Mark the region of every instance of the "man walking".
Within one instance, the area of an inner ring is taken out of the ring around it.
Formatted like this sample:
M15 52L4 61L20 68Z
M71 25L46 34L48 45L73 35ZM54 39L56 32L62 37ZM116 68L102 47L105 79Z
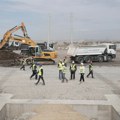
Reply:
M63 62L62 65L62 83L63 83L65 79L67 83L68 81L68 80L65 75L66 74L67 68Z
M34 75L36 80L37 78L37 63L33 63L31 67L32 67L32 76L31 74L30 79L31 79Z
M62 60L59 60L58 66L59 72L59 80L63 79L62 78Z
M75 63L74 62L73 60L72 63L70 66L70 75L71 73L70 77L71 81L73 79L75 79L75 73L77 69L77 67Z
M83 83L85 81L84 76L85 72L85 68L83 63L81 63L80 66L80 84L83 79Z
M41 78L43 82L43 85L45 85L45 82L43 76L43 68L41 64L39 65L38 74L38 80L35 84L37 85L39 82Z
M64 65L67 67L67 57L65 56L63 60Z
M90 74L92 77L93 78L94 78L93 73L93 66L92 61L90 61L89 68L89 72L87 76L88 78Z
M25 61L24 57L22 61L22 65L20 69L21 71L21 69L25 70L26 59Z

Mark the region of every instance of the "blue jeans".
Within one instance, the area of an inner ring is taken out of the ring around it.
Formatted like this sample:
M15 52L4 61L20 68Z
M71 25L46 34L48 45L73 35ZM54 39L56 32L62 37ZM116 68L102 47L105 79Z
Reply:
M65 77L65 73L62 73L62 81L63 83L65 79L66 81L67 83L68 81L69 80Z
M59 70L59 78L61 81L62 77L62 70Z

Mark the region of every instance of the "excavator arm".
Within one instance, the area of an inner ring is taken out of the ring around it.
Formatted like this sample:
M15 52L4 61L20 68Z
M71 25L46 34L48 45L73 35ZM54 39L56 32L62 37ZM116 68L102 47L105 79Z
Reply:
M21 37L17 37L11 36L10 39L11 40L22 43L23 44L27 44L27 45L35 47L37 45L34 41L29 38Z
M4 34L3 38L0 43L0 49L11 39L15 40L15 41L23 43L22 42L23 40L18 41L20 40L17 41L17 38L16 41L15 39L12 35L12 33L13 33L19 30L20 28L22 30L23 34L23 35L26 40L25 39L26 45L27 43L29 44L35 44L34 41L30 40L28 40L28 43L27 41L27 39L29 39L31 38L28 36L26 28L23 22L22 21L21 25L13 27L13 28L9 30ZM30 41L31 41L31 42L30 43Z
M29 47L28 52L29 50L28 55L31 56L36 56L36 55L40 56L41 52L41 50L39 46L37 46L37 43L36 43L32 40L29 38L22 37L18 36L20 37L11 36L10 39L10 40L18 42L23 44L27 44ZM21 53L24 54L24 50L21 50Z

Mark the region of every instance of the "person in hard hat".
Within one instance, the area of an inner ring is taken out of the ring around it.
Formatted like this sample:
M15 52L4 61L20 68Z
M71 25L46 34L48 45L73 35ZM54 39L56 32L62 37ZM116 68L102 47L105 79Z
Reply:
M75 75L77 68L77 67L74 61L72 61L72 64L70 66L70 77L71 81L73 79L75 79Z
M67 70L67 68L63 62L62 65L62 81L63 83L65 79L67 83L68 81L68 80L65 75Z
M59 60L58 66L59 72L59 80L62 80L62 60Z
M87 76L88 78L90 74L92 77L93 78L94 78L93 73L93 66L92 61L90 61L89 66L89 72Z
M27 60L23 58L22 63L22 67L21 65L20 70L22 69L25 70L26 61Z
M36 63L36 61L35 63L34 58L31 58L30 69L34 66L32 65Z
M67 67L67 57L65 56L63 60L64 65Z
M35 84L37 85L40 81L41 78L43 82L43 85L45 85L45 82L43 76L43 69L42 64L39 64L38 75L38 80Z
M36 80L37 78L37 63L33 62L32 67L31 65L32 69L32 76L31 74L30 79L31 79L34 75Z
M83 79L83 83L85 81L84 76L85 72L85 68L83 63L81 63L80 66L80 83Z

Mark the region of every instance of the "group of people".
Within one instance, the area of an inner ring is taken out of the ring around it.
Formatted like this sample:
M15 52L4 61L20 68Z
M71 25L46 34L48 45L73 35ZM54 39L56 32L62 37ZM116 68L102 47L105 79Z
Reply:
M65 64L63 60L63 63L61 59L58 64L59 74L59 79L62 80L63 83L65 79L67 83L68 81L69 80L65 77L66 69L67 71L67 67L66 62ZM75 80L75 75L77 70L77 66L73 60L72 62L69 69L70 71L70 80L73 80L71 79ZM84 83L85 79L84 77L85 73L85 67L83 63L81 63L80 66L79 70L80 74L80 84L82 80ZM89 77L91 74L92 78L94 78L93 73L93 65L91 60L89 63L89 72L87 76L85 77Z
M64 61L63 63L61 59L58 64L59 74L59 79L62 80L63 83L65 79L66 81L67 83L68 81L68 80L65 75L67 70L67 65Z
M36 61L35 63L33 59L32 62L32 63L30 67L31 69L32 67L32 76L31 74L30 79L33 79L31 78L35 76L35 79L38 81L34 84L37 85L38 85L39 81L40 83L40 78L42 80L43 84L44 85L45 85L45 81L43 77L43 69L42 64L38 64ZM26 60L24 59L23 58L22 65L20 68L20 70L25 70Z
M43 84L44 85L45 85L45 81L43 77L43 69L42 64L39 64L35 62L34 61L33 59L31 66L29 67L32 68L32 76L31 74L30 79L32 79L32 77L36 77L34 78L38 81L34 84L36 85L40 82L40 78L42 80ZM62 60L59 60L58 64L59 74L59 79L60 79L62 83L66 80L67 83L68 81L67 77L66 79L67 65L65 58L62 62ZM70 80L75 80L76 70L77 72L77 66L73 60L69 68L70 72ZM81 63L80 66L79 70L80 76L80 84L82 80L84 83L85 79L84 77L85 73L85 67L83 63ZM93 73L93 65L91 60L89 63L89 72L87 76L85 77L89 77L91 75L92 78L94 78ZM26 63L24 59L21 67L20 70L22 69L25 70L25 65Z
M29 67L32 68L32 75L30 76L30 80L34 75L35 77L35 79L38 81L34 84L36 85L40 82L40 78L42 80L43 84L44 85L45 85L45 81L43 77L43 69L42 64L38 64L34 62L33 62L31 66ZM37 67L38 67L38 68L37 69ZM37 79L38 79L39 80L37 80Z

